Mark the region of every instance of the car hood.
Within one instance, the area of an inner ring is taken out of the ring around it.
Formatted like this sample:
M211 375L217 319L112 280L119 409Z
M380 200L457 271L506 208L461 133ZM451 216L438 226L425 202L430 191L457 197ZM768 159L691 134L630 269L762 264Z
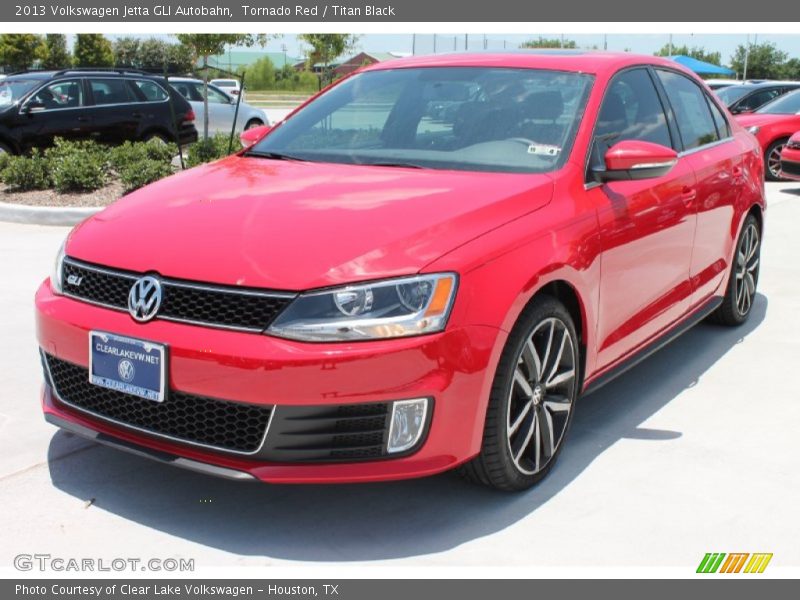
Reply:
M347 282L411 274L455 248L491 230L547 204L552 196L552 178L542 174L503 174L281 161L235 156L218 162L191 169L136 191L81 224L69 239L66 254L75 258L112 267L213 283L290 290L302 290Z
M759 126L778 122L790 119L796 115L772 114L749 113L735 116L738 123L744 127Z

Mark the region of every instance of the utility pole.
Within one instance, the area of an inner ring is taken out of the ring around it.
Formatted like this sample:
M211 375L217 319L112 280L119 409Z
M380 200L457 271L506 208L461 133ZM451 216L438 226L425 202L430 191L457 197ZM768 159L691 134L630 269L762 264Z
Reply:
M468 49L468 34L465 34L464 39L464 50L467 51Z
M742 79L743 81L747 79L747 72L749 56L750 48L750 38L748 33L747 37L747 41L745 49L744 63L743 68L743 74Z
M434 33L433 36L433 52L435 55L437 48L437 34Z
M608 49L607 38L607 34L604 34L604 36L603 49L606 50Z
M673 35L669 33L668 52L668 57L671 57L673 53Z
M416 47L416 34L412 34L412 55L415 55Z

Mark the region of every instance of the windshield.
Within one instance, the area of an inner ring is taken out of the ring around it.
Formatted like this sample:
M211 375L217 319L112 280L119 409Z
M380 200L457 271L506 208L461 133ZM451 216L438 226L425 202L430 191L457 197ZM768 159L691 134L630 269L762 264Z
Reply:
M237 82L232 80L213 80L213 81L216 85L230 87L235 87L237 84Z
M31 79L17 79L9 80L8 79L0 81L0 107L9 105L14 103L24 96L38 84L41 80Z
M715 91L717 96L728 106L745 96L752 88L747 86L737 85L733 85Z
M760 108L756 112L762 114L800 114L800 91L795 91L779 97Z
M251 149L250 154L281 155L308 161L503 172L547 172L558 168L566 158L582 115L593 77L583 74L531 69L449 67L381 70L362 73L342 82L298 112Z

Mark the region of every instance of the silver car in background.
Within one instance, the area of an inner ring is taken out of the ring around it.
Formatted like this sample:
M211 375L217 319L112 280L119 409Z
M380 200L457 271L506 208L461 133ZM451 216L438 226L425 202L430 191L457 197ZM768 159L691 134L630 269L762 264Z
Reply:
M217 86L208 83L209 133L230 133L232 127L236 106L237 99L229 95ZM202 80L190 78L170 77L169 82L181 95L189 101L195 113L198 130L202 130L204 119L203 84ZM241 101L239 105L239 111L236 120L236 133L254 127L270 124L266 112Z

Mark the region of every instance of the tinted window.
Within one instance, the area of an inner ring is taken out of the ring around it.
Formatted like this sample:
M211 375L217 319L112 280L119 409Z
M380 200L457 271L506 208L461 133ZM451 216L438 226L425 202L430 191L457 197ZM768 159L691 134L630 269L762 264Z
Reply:
M668 147L672 145L664 109L650 75L643 68L623 72L613 79L603 101L599 114L594 136L607 148L622 140L640 140L660 144Z
M148 102L152 102L163 101L167 99L167 95L163 88L154 82L145 80L136 80L134 83L137 88Z
M725 138L731 136L730 127L725 117L715 103L709 98L707 98L708 104L712 114L712 117L717 128L720 138Z
M752 88L748 86L736 84L716 91L718 97L728 106L729 106L751 91Z
M719 140L716 127L704 93L699 86L685 76L669 71L658 70L657 73L663 84L677 120L679 130L685 150L691 149Z
M210 86L208 88L208 99L209 103L224 104L230 104L231 102L230 98L225 94L218 90ZM197 83L199 84L193 84L195 89L195 93L202 102L203 84Z
M582 116L592 77L585 74L532 69L473 67L433 67L380 70L361 73L335 86L299 111L251 149L251 153L284 153L304 160L364 164L409 164L423 168L505 172L546 172L555 169L565 160Z
M758 110L757 113L768 114L800 114L800 91L794 91L779 98Z
M743 99L740 103L736 105L736 110L741 111L745 111L754 110L780 95L779 89L773 89L765 90L753 93L753 94Z
M82 86L79 80L72 80L68 81L60 81L46 86L35 94L30 101L42 105L44 110L49 110L79 107L83 105L83 91Z
M132 92L129 88L126 80L122 79L91 79L90 83L95 104L102 105L128 103L137 101Z

